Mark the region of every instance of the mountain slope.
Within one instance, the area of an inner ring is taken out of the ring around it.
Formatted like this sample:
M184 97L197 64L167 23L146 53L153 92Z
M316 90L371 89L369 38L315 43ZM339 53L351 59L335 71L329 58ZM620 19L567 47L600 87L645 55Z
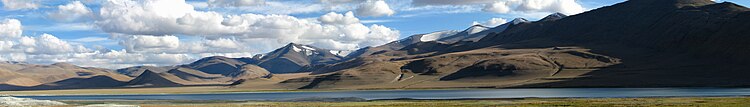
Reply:
M504 31L489 35L476 42L459 42L452 44L445 44L425 42L414 44L400 50L410 53L406 55L395 52L389 52L379 55L366 57L367 60L353 60L321 68L329 70L312 77L305 77L290 80L284 83L307 82L311 84L299 88L348 89L379 88L424 88L447 87L687 87L705 87L750 86L750 79L739 75L748 75L750 47L748 42L750 31L750 9L731 3L715 3L709 0L631 0L622 3L559 19L522 23L509 27Z
M173 67L165 67L147 66L133 66L135 67L130 67L126 68L118 69L115 71L121 74L127 75L131 77L135 77L140 75L141 74L146 70L148 70L159 73L168 71L168 70L172 68Z
M212 74L204 73L204 72L193 69L181 67L179 67L165 72L171 74L180 78L181 79L188 81L195 82L201 82L220 81L229 81L231 78L223 76L224 75L218 74Z
M451 52L481 48L491 46L498 48L520 48L566 46L575 46L588 48L598 53L622 59L622 63L584 74L588 78L579 78L562 81L558 80L536 81L536 84L523 85L519 87L654 87L677 86L741 86L749 84L747 78L736 76L750 74L738 69L747 69L747 56L749 47L745 45L750 37L746 36L749 32L745 30L750 24L750 9L731 3L715 3L709 0L631 0L621 3L587 12L551 22L543 22L520 25L500 34L489 36L475 44L461 46L452 48Z
M143 72L143 73L127 83L130 85L136 87L162 87L179 86L183 86L188 83L187 81L183 80L176 76L171 74L165 73L158 73L148 70L147 70Z
M266 54L259 60L258 66L262 67L269 71L273 73L292 73L301 72L297 70L299 70L306 66L335 63L339 61L343 57L333 54L330 50L317 48L312 46L290 43L290 44Z
M232 74L236 74L241 66L246 64L248 64L244 62L239 60L221 56L211 56L213 57L209 57L203 58L188 65L186 65L190 68L204 72L210 74L218 74L232 77L237 75L232 75Z

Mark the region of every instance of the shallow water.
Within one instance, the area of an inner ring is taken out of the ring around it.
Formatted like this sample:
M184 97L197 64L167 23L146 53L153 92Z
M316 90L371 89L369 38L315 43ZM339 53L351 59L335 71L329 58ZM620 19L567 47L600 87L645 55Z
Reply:
M397 99L401 98L420 99L456 99L479 98L528 98L532 97L541 98L612 98L635 97L691 97L714 96L750 96L750 88L545 88L543 89L466 89L444 90L389 90L367 91L345 91L323 92L263 92L241 93L203 94L158 94L136 95L73 95L51 96L16 96L14 97L48 100L281 100L301 98L321 97L328 98L351 97L357 97L370 100L377 99Z

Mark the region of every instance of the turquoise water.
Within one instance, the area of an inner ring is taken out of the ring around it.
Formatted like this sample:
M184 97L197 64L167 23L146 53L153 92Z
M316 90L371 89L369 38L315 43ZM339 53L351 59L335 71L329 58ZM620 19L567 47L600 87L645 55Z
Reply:
M750 96L750 88L545 88L541 89L467 89L445 90L397 90L359 91L345 91L323 92L263 92L241 93L203 94L159 94L137 95L75 95L53 96L16 96L14 97L41 99L46 100L281 100L301 98L323 97L326 98L352 97L357 97L370 100L379 99L398 99L402 98L417 99L458 99L481 98L528 98L532 97L537 98L613 98L636 97L690 97L713 96Z

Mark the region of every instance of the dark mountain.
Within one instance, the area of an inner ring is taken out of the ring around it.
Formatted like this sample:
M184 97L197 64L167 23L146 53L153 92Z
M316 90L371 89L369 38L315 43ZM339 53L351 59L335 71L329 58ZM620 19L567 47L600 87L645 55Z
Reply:
M461 32L458 33L452 36L450 36L438 39L437 41L445 42L449 43L453 43L461 41L471 41L478 40L490 33L485 31L491 29L490 27L486 27L481 25L474 25Z
M625 2L553 21L546 21L523 24L513 27L502 33L486 37L478 42L455 46L442 53L447 53L491 47L506 49L514 49L570 46L587 48L594 52L616 58L621 59L622 63L601 69L585 74L587 78L580 78L564 81L526 85L521 87L579 87L590 86L641 87L686 86L741 86L750 84L748 79L737 75L746 75L750 73L740 69L747 69L747 60L750 47L748 43L750 31L746 30L750 25L750 9L728 2L718 3L708 0L630 0Z
M346 60L371 55L375 53L381 53L385 51L389 51L398 50L405 47L416 43L423 42L433 41L446 37L455 35L459 33L458 31L452 30L448 30L446 31L441 31L424 34L419 34L410 36L406 38L388 43L380 46L372 47L368 47L362 48L351 53L345 57Z
M244 62L246 61L241 61L236 59L220 56L214 56L210 57L206 57L185 66L197 70L210 74L218 74L233 77L237 75L233 75L231 74L236 74L240 71L240 67L248 63Z
M330 50L317 48L312 46L291 43L283 47L275 50L269 53L264 54L260 60L258 61L258 65L273 73L292 73L301 72L300 69L306 66L316 65L321 64L328 64L335 63L341 60L343 57L333 54Z
M541 21L539 22L549 21L553 21L561 19L567 17L567 15L560 13L555 13L551 14L545 17L538 21ZM516 24L518 24L517 22Z
M118 73L130 76L130 77L134 77L138 76L146 70L148 70L159 73L169 71L167 70L171 69L175 67L167 66L160 67L152 66L133 66L135 67L131 67L119 69L116 70L117 74Z
M167 73L174 75L184 80L191 81L209 81L218 80L226 77L220 74L210 74L200 71L193 69L181 67L179 67L174 69L173 69L166 72Z
M475 42L483 38L488 35L493 35L497 33L502 32L508 28L516 25L529 22L527 19L521 18L516 18L510 22L491 28L486 27L481 25L475 25L470 27L465 30L460 32L452 31L444 31L436 32L425 34L415 35L396 41L383 45L375 47L371 47L363 48L354 52L346 57L349 59L368 56L374 54L378 54L396 50L407 51L406 54L416 54L430 52L440 50L447 47L450 44L461 42ZM549 16L559 16L561 15L553 14ZM401 55L399 54L393 54L396 55Z
M475 42L460 42L452 43L424 42L416 43L396 51L386 52L377 56L369 56L321 68L333 71L321 71L318 76L293 79L287 83L311 82L302 89L314 88L337 89L355 87L400 88L463 87L735 87L750 86L750 79L743 76L750 74L745 70L750 68L747 54L750 54L750 35L750 9L728 2L718 3L708 0L631 0L567 17L558 18L559 14L554 14L540 21L520 23L515 24L500 32L488 35ZM406 55L397 53L410 53ZM390 69L395 67L402 69Z
M179 86L184 86L186 82L186 81L181 79L177 76L166 73L157 73L149 70L145 70L142 74L138 76L134 79L128 82L128 85L138 87L160 87Z

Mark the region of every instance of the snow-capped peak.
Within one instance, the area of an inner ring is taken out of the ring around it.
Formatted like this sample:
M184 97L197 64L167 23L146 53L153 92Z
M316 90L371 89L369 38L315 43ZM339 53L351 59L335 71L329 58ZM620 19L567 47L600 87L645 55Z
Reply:
M567 17L567 15L560 13L555 13L551 14L547 16L540 20L541 21L548 21L557 20Z
M522 23L524 23L528 22L528 20L523 18L516 18L509 23L512 23L514 25Z
M434 41L445 37L454 35L458 33L460 31L452 30L447 30L445 31L441 31L425 34L420 38L420 41L424 42L429 41Z
M480 25L475 25L471 27L466 30L469 35L475 34L483 31L488 29L490 28Z

